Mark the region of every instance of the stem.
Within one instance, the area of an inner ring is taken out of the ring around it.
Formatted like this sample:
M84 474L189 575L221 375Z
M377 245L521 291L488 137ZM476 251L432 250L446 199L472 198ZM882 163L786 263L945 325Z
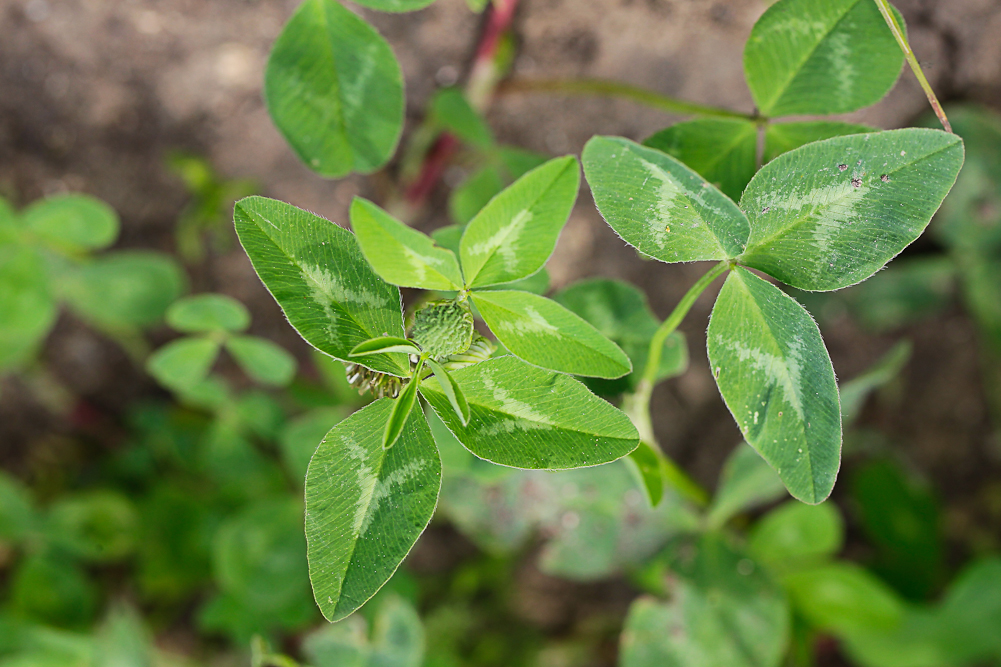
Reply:
M944 111L931 86L927 80L920 65L903 32L892 13L887 0L874 0L902 51L911 69L925 93L931 106L945 130L950 133L953 131Z
M506 82L497 91L502 94L525 92L545 92L618 97L631 100L666 112L685 115L701 115L717 117L746 119L758 122L767 121L763 117L685 101L670 97L657 92L620 82L596 79L517 79Z
M668 317L660 326L651 340L647 362L640 386L641 390L644 385L648 386L647 392L651 392L656 380L664 345L669 335L675 331L701 293L718 277L730 267L729 262L724 260L704 275L691 287Z
M480 39L465 89L466 96L472 108L482 114L487 110L493 98L498 83L504 72L497 62L499 48L503 37L510 27L519 0L498 0L490 5L488 18ZM401 217L410 217L409 213L417 209L424 204L462 145L458 139L449 133L440 133L430 144L417 175L404 192L404 205L409 211L401 210ZM413 163L415 159L409 158L407 163Z
M730 262L723 260L703 276L691 287L668 317L658 328L651 341L643 376L635 392L625 396L622 408L634 423L642 441L650 445L661 459L661 469L668 482L685 497L701 506L707 506L710 497L707 491L685 473L678 465L665 455L656 440L653 430L650 409L650 401L660 365L663 348L667 339L677 328L701 293L718 277L730 267Z

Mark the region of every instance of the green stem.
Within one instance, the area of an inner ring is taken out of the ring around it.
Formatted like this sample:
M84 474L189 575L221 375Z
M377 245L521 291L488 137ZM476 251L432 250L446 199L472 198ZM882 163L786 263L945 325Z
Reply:
M657 377L664 345L668 337L675 331L703 291L718 277L730 267L730 263L724 259L703 276L691 287L668 317L658 328L651 341L643 376L635 392L627 395L624 399L622 408L634 423L642 441L650 445L661 459L661 469L668 482L685 497L701 506L707 505L710 497L707 491L691 478L661 450L654 435L650 410L650 402Z
M648 384L651 392L655 382L660 363L664 345L667 339L677 328L683 320L696 300L707 287L730 267L730 263L725 260L715 266L695 283L684 296L669 316L659 327L651 340L648 357L641 385Z
M922 69L901 28L890 9L889 3L885 0L874 0L902 51L911 69L925 93L932 108L946 131L951 133L952 129L947 117L934 91L925 76Z
M670 97L656 92L620 82L596 79L514 79L503 84L497 92L504 94L535 91L568 94L578 94L617 97L631 100L666 112L685 115L699 115L729 118L737 118L761 122L767 121L763 117L710 106L702 105Z

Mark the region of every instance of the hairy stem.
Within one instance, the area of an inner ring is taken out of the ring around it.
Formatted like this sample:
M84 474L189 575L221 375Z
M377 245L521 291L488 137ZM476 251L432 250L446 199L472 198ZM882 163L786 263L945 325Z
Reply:
M729 118L737 118L758 121L767 120L759 116L680 100L657 92L620 82L596 79L515 79L502 84L498 91L501 95L524 92L546 92L560 94L575 94L616 97L627 99L667 112L684 115L700 115Z
M729 261L722 261L703 276L690 288L672 312L659 327L651 340L647 361L642 378L635 392L626 396L623 402L622 408L634 423L642 441L650 445L661 459L661 469L668 482L685 497L699 505L708 505L709 495L698 483L693 480L675 463L662 452L653 431L650 409L650 402L656 382L664 345L668 337L675 331L700 295L713 281L730 267Z
M950 133L953 131L946 115L934 91L925 76L922 69L901 28L894 17L887 0L874 0L902 51L911 69L925 93L931 106L945 130Z

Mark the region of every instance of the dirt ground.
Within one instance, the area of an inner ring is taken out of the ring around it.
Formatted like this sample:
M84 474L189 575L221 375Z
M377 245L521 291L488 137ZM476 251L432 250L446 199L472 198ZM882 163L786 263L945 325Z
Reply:
M0 191L20 205L46 194L67 190L89 192L109 202L123 217L122 247L172 248L174 223L186 200L183 186L163 167L166 152L180 148L206 156L225 176L256 179L262 192L343 223L352 195L376 195L372 180L360 177L328 182L303 168L271 124L260 95L267 51L298 0L0 0ZM625 81L693 101L749 111L753 104L742 77L742 47L752 25L770 3L752 0L523 0L515 20L518 42L515 75L600 77ZM903 332L915 342L915 352L898 390L870 405L862 422L891 434L891 440L933 483L950 505L949 530L990 530L1001 518L984 515L984 498L1000 496L1001 445L992 431L972 325L958 309ZM976 101L1001 109L1001 0L899 0L913 44L931 81L944 99ZM713 295L701 297L683 327L693 352L689 373L659 389L655 397L656 427L666 450L701 482L712 487L722 460L740 437L714 386L704 354L704 333ZM552 154L578 152L592 133L619 134L638 140L677 119L624 101L518 94L497 99L488 117L500 141ZM442 0L415 14L383 15L363 11L392 44L406 72L408 128L420 121L425 102L437 86L464 75L479 35L480 21L461 0ZM703 268L642 261L603 224L585 188L552 260L551 271L556 287L592 274L623 278L644 287L657 314L666 315ZM128 397L154 390L115 347L64 315L44 354L60 380L106 414L117 415ZM270 336L303 354L306 350L258 282L243 253L236 251L215 258L192 278L195 289L226 292L246 302L254 315L255 333ZM37 443L67 432L7 381L0 413L0 460L16 462ZM849 379L875 361L899 336L873 337L841 318L823 328L839 378ZM905 126L927 107L915 80L907 71L887 98L873 107L844 118L886 128ZM444 208L435 205L415 224L426 231L446 223ZM921 240L908 253L932 250L931 241Z

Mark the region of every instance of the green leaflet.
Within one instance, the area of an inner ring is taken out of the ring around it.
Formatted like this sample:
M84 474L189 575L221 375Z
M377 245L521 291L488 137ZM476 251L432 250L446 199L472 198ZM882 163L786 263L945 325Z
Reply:
M285 203L260 197L248 197L236 203L234 219L239 238L259 277L282 308L289 321L305 340L322 352L343 361L348 361L350 351L358 344L381 335L404 337L399 290L378 277L365 260L353 235L329 221ZM405 377L411 372L406 355L394 354L365 356L361 364L377 371Z
M186 290L186 276L176 262L168 255L156 252L136 250L117 252L98 257L58 279L59 291L73 310L92 323L108 329L122 329L149 326L161 320L169 306Z
M309 461L328 431L345 417L345 408L339 407L322 407L314 409L290 421L282 430L279 440L282 461L289 475L298 481L300 487L304 482Z
M473 292L471 299L486 323L505 347L520 358L541 367L572 374L605 378L617 378L632 371L632 366L628 356L590 324L554 301L526 292L516 291Z
M452 291L461 289L463 282L458 262L452 251L438 246L430 237L405 225L368 200L356 197L353 201L350 210L351 224L365 258L380 277L392 284L407 287L444 291Z
M554 470L595 466L621 458L637 447L638 434L625 414L593 395L579 382L571 377L537 368L511 356L502 356L452 372L452 376L463 389L470 411L468 425L462 424L436 380L426 379L420 384L421 393L460 442L478 457L503 465L517 468Z
M836 554L841 549L844 539L844 529L843 520L836 506L832 502L815 505L808 505L794 501L788 501L764 516L754 527L749 536L747 548L756 561L779 570L801 565L805 562L817 561Z
M503 190L504 183L497 167L487 166L472 174L453 190L449 198L449 213L456 222L456 231L454 247L457 253L460 238L465 224L469 222L492 198ZM440 229L433 232L433 237L444 246L452 248L452 244L439 239L439 232L444 231Z
M719 534L708 533L691 547L691 562L680 564L682 577L671 586L670 601L664 602L644 597L633 603L625 624L620 651L621 667L778 667L785 652L789 634L789 610L783 594L752 561L730 547Z
M805 122L772 123L768 124L765 131L765 142L763 160L767 163L782 154L800 147L806 144L839 136L869 133L879 131L874 128L863 125L834 121L809 121Z
M818 628L835 632L839 636L870 633L875 630L889 631L894 629L901 621L905 612L903 600L883 582L860 566L850 562L842 561L795 572L784 577L783 583L795 608L809 621Z
M9 544L16 546L36 528L38 518L31 493L23 482L4 471L0 471L0 539Z
M105 248L113 243L119 232L119 221L117 213L104 202L90 196L78 194L63 194L36 201L21 212L21 224L52 246L72 251L91 250Z
M6 370L26 361L41 343L54 323L58 312L46 274L44 259L35 249L26 246L0 243L0 313L4 313L0 320L0 372Z
M402 130L404 103L402 73L389 45L370 25L334 0L306 0L287 23L275 43L266 67L264 93L272 120L300 158L313 170L326 177L341 177L353 171L369 173L384 165L392 155ZM383 8L396 3L386 0Z
M166 322L176 330L187 333L215 331L226 331L235 332L247 330L250 323L250 315L246 308L238 301L222 294L201 294L176 301L166 312Z
M85 561L99 563L106 563L120 561L131 554L136 546L140 518L132 502L120 492L109 490L90 490L61 498L49 508L45 529L49 539L61 550Z
M912 348L910 341L904 340L898 343L872 366L851 380L840 385L839 390L843 424L847 427L853 424L861 412L866 400L873 391L886 384L895 378L910 359Z
M505 283L527 277L541 269L552 253L559 235L570 214L578 192L580 180L579 165L575 156L567 156L551 160L528 172L496 196L468 223L460 242L460 256L467 287L482 287Z
M424 364L419 362L415 369L414 378L404 387L395 400L384 430L382 445L384 449L392 448L402 434L417 401L417 388L418 384L416 379L420 374Z
M816 291L834 290L860 282L874 274L922 233L954 182L963 163L963 143L958 136L940 131L913 128L868 134L844 136L810 144L780 156L761 169L748 186L739 204L750 220L751 233L740 261L797 288Z
M221 619L219 624L230 629L247 624L245 618L249 616L250 628L301 627L314 621L315 609L308 601L309 580L305 559L305 540L302 532L303 508L300 500L291 496L257 500L226 520L218 530L213 543L212 565L216 581L224 594L215 601L216 613L223 612L226 601L236 609L232 619Z
M711 316L707 336L707 347L711 368L724 400L746 439L776 471L792 495L801 501L813 504L821 502L830 494L840 465L841 419L837 388L832 365L816 324L802 306L775 287L740 266L729 275L719 294Z
M741 119L707 118L679 122L645 139L642 145L654 148L677 158L719 189L732 200L737 201L756 170L756 155L758 136L757 123Z
M633 370L629 375L614 381L586 379L588 386L601 395L614 395L635 389L642 377L646 365L651 340L660 323L649 308L645 294L633 285L615 280L597 278L576 282L552 296L554 300L578 315L619 346L631 359ZM658 381L677 376L684 372L688 365L688 349L683 334L674 331L665 342L657 377Z
M650 445L640 440L639 446L631 452L626 460L639 479L642 487L646 493L647 500L652 507L656 507L664 497L664 475L662 471L661 455Z
M906 473L900 465L888 460L877 459L856 470L850 480L849 491L856 518L875 552L867 561L868 567L902 594L912 599L927 599L941 583L943 571L941 528L941 514L931 490Z
M623 138L598 136L591 139L584 148L583 161L586 176L597 206L603 217L621 238L644 254L666 262L682 262L733 258L743 252L749 232L748 220L731 200L684 164L660 151L645 147Z
M843 295L850 313L863 327L871 331L884 332L929 318L942 311L953 303L957 291L958 267L954 258L944 254L934 254L900 259ZM967 263L963 268L968 268L974 263Z
M415 11L426 7L434 2L434 0L357 0L357 4L373 9L386 12L406 12Z
M421 667L424 655L424 629L416 610L400 598L394 596L384 599L376 613L370 630L367 620L358 614L340 623L330 625L307 636L303 644L303 651L312 667Z
M440 126L449 131L464 142L482 149L490 148L494 142L492 131L481 116L472 108L461 89L455 88L447 88L436 91L430 103L430 112L432 120Z
M755 24L745 46L744 57L745 76L756 105L763 115L771 117L798 114L826 115L853 111L875 103L891 89L901 71L903 55L874 2L870 0L781 0L771 6ZM902 17L895 11L899 24L903 26Z
M146 370L162 385L175 391L182 392L192 388L206 378L216 360L221 344L212 338L202 337L184 337L167 344L151 355L147 361Z
M225 347L245 373L255 380L263 384L278 386L285 386L294 378L297 367L297 363L294 357L282 347L267 339L254 336L234 336L225 341Z
M59 626L84 626L91 622L99 604L100 592L88 575L75 561L61 554L48 553L29 555L20 560L16 569L11 576L7 606L14 614ZM49 663L52 667L65 664L65 653L62 660Z
M354 357L365 356L389 351L402 353L419 355L422 351L406 338L391 337L387 336L385 337L379 337L362 342L350 351L349 356Z
M432 371L439 384L441 390L445 395L463 426L468 424L470 416L470 410L462 389L450 374L441 366L431 359L427 359L426 362L428 366Z
M311 460L306 479L306 530L310 575L316 600L324 616L332 622L346 617L367 601L391 577L429 522L434 512L441 480L441 464L433 438L420 410L413 410L396 445L387 450L382 447L383 430L395 401L380 399L349 416L328 433Z
M729 519L739 513L771 502L785 495L786 491L781 480L765 460L747 442L742 442L732 452L727 459L720 476L716 492L706 520L709 527L715 529L722 527Z

